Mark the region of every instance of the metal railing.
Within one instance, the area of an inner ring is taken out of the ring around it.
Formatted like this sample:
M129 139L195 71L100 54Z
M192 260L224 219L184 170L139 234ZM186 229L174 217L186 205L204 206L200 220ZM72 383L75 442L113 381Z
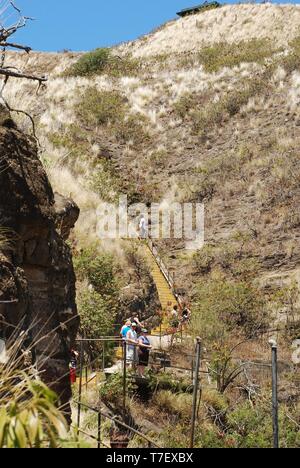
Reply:
M151 439L140 431L130 426L123 422L118 419L107 414L100 409L95 408L88 405L84 403L77 401L79 402L75 402L78 406L82 407L97 414L98 418L97 419L97 436L90 434L83 430L78 427L77 430L88 437L97 442L97 448L100 449L102 444L105 448L109 448L102 440L101 434L102 428L102 423L103 419L109 420L129 432L138 436L147 442L148 448L162 448Z
M173 292L175 291L175 274L170 272L169 270L163 261L157 249L152 240L152 239L148 238L147 241L148 246L158 265L163 275L164 276Z

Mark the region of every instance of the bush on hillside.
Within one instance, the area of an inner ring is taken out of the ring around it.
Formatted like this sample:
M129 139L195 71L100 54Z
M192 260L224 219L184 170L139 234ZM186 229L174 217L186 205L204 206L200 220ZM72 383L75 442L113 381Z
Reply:
M78 302L78 307L81 320L81 329L84 336L90 339L97 339L103 336L112 336L115 320L116 312L107 301L105 297L95 291L86 290L79 295Z
M118 283L116 279L116 266L112 255L104 253L99 253L96 246L91 246L90 248L82 250L79 255L74 256L74 266L79 283L78 292L78 309L81 320L81 332L83 336L92 339L97 339L102 336L111 336L114 332L114 326L116 319L119 295L119 290ZM99 357L102 350L101 344L95 343L90 343L90 355ZM110 358L109 349L113 348L113 344L109 343L106 349L106 359Z
M116 279L116 273L117 271L115 262L113 256L107 253L99 253L97 250L97 246L92 246L89 248L83 249L78 256L74 256L74 265L78 281L83 281L87 279L97 293L109 299L115 299L118 295L118 283Z
M290 74L295 71L300 69L300 36L291 41L289 45L290 46L290 50L288 54L284 56L279 58L278 62L280 62L278 64L283 66L286 71Z
M245 80L242 87L229 92L220 98L219 102L208 104L204 109L196 110L191 113L193 124L193 131L201 137L205 136L209 130L215 126L220 124L227 119L232 117L240 112L241 108L247 104L250 98L257 96L267 89L267 82L263 76L256 78Z
M271 56L278 51L271 43L271 41L264 39L253 39L248 41L242 41L238 43L232 43L232 44L225 42L217 43L211 46L205 47L199 52L198 57L199 62L203 65L205 71L209 73L217 72L221 69L227 67L232 68L239 65L244 62L249 63L264 63L265 59Z
M120 76L133 75L137 73L139 69L139 62L128 56L122 57L118 57L112 54L111 50L107 48L98 48L91 52L82 55L77 62L70 67L64 74L65 76L74 77L87 77L102 74L106 74L117 77Z
M94 86L86 91L81 101L76 108L76 112L77 116L83 125L93 128L98 126L102 126L108 129L110 133L116 138L118 142L125 144L130 142L136 146L147 143L150 137L146 129L148 121L146 117L140 114L131 114L129 106L126 97L117 91L98 91Z
M99 91L94 87L92 87L87 89L81 101L76 108L76 113L82 123L89 126L93 126L113 124L119 123L124 118L126 99L117 91Z
M241 281L227 278L224 274L219 273L198 282L196 298L194 306L194 322L193 326L196 335L201 336L208 343L222 342L230 332L239 332L245 334L248 338L255 336L257 332L264 330L268 324L268 316L266 308L266 301L261 290L249 281Z
M249 102L249 99L259 95L268 90L268 86L270 75L270 69L267 69L262 75L251 79L247 79L240 83L235 89L220 96L217 102L210 100L209 102L201 100L201 96L197 96L188 93L182 96L174 105L174 111L183 120L191 120L193 133L198 135L202 138L206 136L208 132L216 126L220 126L222 123L240 112L241 108Z

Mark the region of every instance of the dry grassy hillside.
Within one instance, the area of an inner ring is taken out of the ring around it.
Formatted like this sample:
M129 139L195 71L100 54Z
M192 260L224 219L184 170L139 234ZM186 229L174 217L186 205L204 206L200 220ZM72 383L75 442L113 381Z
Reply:
M280 46L285 46L291 40L299 35L300 15L299 5L274 5L267 3L263 5L249 4L223 6L221 10L217 9L183 18L169 23L153 34L143 37L137 41L128 43L121 47L121 50L127 50L139 57L148 57L159 54L172 52L185 53L196 52L205 45L226 41L234 43L248 39L270 39Z
M85 243L88 233L93 239L96 207L103 197L113 198L117 193L127 191L132 199L152 201L196 200L205 202L207 213L207 241L212 249L222 242L230 243L239 251L239 239L244 239L243 248L250 257L258 260L258 269L265 279L276 281L277 276L299 279L299 254L298 229L300 221L298 205L300 168L297 155L299 147L300 51L300 9L294 5L277 6L267 4L227 6L169 23L157 31L134 42L120 46L116 52L132 62L132 66L116 74L110 71L86 76L62 76L63 72L80 58L81 54L66 53L50 54L10 54L8 61L17 65L25 62L27 69L49 74L49 82L36 99L36 89L34 84L14 81L6 89L7 99L16 107L30 110L38 123L38 132L42 145L42 156L55 187L61 192L74 197L83 210L77 229L77 236ZM114 104L103 121L93 110L92 104L96 101L103 106L103 100L113 97ZM168 255L174 247L173 264L181 277L180 245L175 243L165 250ZM190 259L181 271L194 273ZM29 124L20 116L23 126Z

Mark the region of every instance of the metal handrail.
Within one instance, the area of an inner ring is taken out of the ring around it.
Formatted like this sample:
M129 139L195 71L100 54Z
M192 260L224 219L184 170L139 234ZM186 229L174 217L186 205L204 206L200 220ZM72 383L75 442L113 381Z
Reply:
M152 440L144 434L141 432L135 429L123 422L118 420L116 417L113 417L108 415L99 409L95 408L92 407L84 403L76 401L74 401L74 403L83 407L89 410L90 411L94 412L102 417L103 417L117 423L120 426L126 429L142 438L154 447L157 448L163 448L158 445ZM93 438L99 442L99 439L97 439L93 436L90 437ZM79 427L78 430L82 432L82 431ZM87 436L91 436L90 435L86 433Z
M173 291L174 293L175 283L175 279L174 274L171 273L163 261L159 253L152 240L152 239L148 238L148 246L156 261L162 273Z

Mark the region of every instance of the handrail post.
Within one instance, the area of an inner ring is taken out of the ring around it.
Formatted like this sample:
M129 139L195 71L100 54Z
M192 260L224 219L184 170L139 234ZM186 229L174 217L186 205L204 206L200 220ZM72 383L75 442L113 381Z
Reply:
M99 410L98 415L98 439L97 448L100 449L101 447L101 413Z
M85 384L86 392L87 394L88 388L88 365L86 365L85 368L85 376L86 382Z
M278 404L278 352L277 343L271 340L270 343L272 350L272 406L273 428L273 448L278 449L279 447L279 427Z
M81 341L80 350L80 373L79 392L78 410L77 421L77 425L78 429L80 428L81 410L82 392L82 381L83 363L83 341Z
M126 383L127 379L127 344L125 340L123 345L124 347L124 353L123 378L123 411L125 415L126 405L126 397L127 387Z
M201 341L200 337L197 337L196 352L196 365L194 382L193 403L192 415L191 426L191 439L190 448L192 449L194 448L195 440L195 427L196 423L197 405L198 396L199 378L200 365L201 353Z
M102 352L102 367L104 373L105 367L105 350L106 352L105 340L103 343L102 349L103 347Z

